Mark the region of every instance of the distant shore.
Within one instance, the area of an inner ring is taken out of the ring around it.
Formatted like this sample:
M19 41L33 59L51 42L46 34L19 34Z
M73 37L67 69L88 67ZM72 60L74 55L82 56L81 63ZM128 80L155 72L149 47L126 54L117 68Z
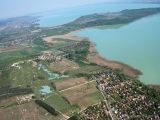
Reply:
M130 76L138 78L138 76L143 74L140 70L136 69L131 66L121 62L115 61L110 61L103 57L99 55L100 54L96 51L95 46L95 44L93 43L91 43L90 48L90 52L88 56L87 55L87 60L88 58L89 62L92 62L102 66L106 66L110 67L114 69L117 68L122 69L124 73ZM59 35L47 37L43 38L43 40L47 41L45 42L49 42L53 43L52 39L55 38L69 39L71 40L80 41L86 39L90 41L90 38L84 38L76 36L71 36L74 34L79 32L83 30L86 30L84 29L79 29L81 30L72 31L68 33L63 35ZM88 29L90 28L85 28Z

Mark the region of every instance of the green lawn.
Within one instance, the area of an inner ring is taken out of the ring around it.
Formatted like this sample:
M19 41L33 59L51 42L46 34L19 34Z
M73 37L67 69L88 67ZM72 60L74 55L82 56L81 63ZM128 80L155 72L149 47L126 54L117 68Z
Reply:
M118 102L119 101L121 100L120 96L116 93L114 93L111 95L114 100Z
M96 92L88 95L86 99L87 99L88 102L89 100L90 105L96 104L97 103L103 101L103 98L99 90Z

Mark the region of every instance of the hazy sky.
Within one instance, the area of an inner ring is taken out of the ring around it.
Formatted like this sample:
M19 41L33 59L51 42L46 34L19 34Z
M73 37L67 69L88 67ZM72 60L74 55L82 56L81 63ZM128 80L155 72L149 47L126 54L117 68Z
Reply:
M40 12L43 11L58 9L70 7L80 6L85 5L94 4L111 2L120 1L135 1L133 0L0 0L0 19L5 18L17 16L27 15L27 14Z

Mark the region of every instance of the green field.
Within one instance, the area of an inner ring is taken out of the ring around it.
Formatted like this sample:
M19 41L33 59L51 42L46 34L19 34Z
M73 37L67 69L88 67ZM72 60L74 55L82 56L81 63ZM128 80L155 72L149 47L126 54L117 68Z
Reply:
M97 91L97 92L89 94L86 99L88 99L86 100L90 102L90 105L92 105L99 102L103 101L103 98L100 92L101 91Z
M52 93L52 94L45 98L48 98L44 101L47 103L54 107L54 108L59 110L64 109L69 107L69 104L61 97L62 96L57 93Z

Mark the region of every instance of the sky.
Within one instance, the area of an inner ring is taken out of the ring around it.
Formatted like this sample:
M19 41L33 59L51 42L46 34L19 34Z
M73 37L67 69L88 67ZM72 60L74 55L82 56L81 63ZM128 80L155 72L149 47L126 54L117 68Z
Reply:
M41 12L51 10L66 8L71 7L82 6L86 5L95 4L105 3L125 1L126 2L137 1L135 0L0 0L0 19L4 19L5 18L21 16L26 15L33 13ZM141 0L144 1L148 1L146 0ZM157 0L153 0L155 1Z

